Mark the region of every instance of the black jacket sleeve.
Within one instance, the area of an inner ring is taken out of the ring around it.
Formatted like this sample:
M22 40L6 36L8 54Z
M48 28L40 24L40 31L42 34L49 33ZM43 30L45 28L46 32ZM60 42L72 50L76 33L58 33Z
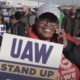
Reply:
M25 36L25 29L24 25L20 25L16 28L18 28L18 35L23 36Z
M78 67L79 67L80 70L80 45L77 45L73 42L69 40L68 39L68 44L66 48L63 49L63 53L66 58L73 63Z

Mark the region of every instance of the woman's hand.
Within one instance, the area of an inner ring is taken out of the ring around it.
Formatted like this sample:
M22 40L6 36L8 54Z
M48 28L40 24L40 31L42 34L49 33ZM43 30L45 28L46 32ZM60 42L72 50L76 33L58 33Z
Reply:
M64 45L64 49L66 47L68 43L67 40L64 29L61 29L60 25L58 30L57 28L56 30L56 34L58 34L58 41L59 43Z

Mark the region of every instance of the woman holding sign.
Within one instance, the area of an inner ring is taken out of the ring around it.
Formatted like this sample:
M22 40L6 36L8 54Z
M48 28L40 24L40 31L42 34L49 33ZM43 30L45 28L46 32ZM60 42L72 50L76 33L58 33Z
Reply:
M69 34L65 34L65 31L59 27L59 22L60 16L58 8L56 8L53 4L49 2L49 3L44 4L40 6L36 14L35 24L32 25L29 30L27 34L27 37L33 38L35 39L47 41L55 43L59 43L64 45L63 53L64 55L62 55L61 63L59 68L57 80L79 80L79 70L78 65L80 68L80 64L79 62L80 60L75 60L78 59L79 59L80 55L77 54L80 52L80 50L78 44L80 44L80 43L77 42L75 38L70 36ZM65 55L65 57L63 56ZM76 51L78 52L75 52Z

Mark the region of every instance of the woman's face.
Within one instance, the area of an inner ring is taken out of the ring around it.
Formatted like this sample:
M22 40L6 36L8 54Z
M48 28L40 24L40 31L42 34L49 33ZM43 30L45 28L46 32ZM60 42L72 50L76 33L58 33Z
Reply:
M58 23L55 21L59 21L58 20L53 14L49 13L45 13L41 15L37 21L36 25L37 27L37 31L38 35L40 38L45 40L46 39L50 39L54 36L53 35L58 27Z

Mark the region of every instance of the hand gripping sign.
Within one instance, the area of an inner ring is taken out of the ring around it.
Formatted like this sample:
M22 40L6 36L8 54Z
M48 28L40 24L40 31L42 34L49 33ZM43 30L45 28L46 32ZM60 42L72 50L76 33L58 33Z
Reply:
M6 25L0 25L0 35L3 36L4 34L5 32L6 34Z
M53 43L48 42L34 39L23 37L13 35L9 34L7 34L5 33L3 37L2 48L1 47L0 60L0 80L3 80L4 78L12 80L56 80L57 78L57 74L61 59L62 49L63 49L63 45L59 44Z

